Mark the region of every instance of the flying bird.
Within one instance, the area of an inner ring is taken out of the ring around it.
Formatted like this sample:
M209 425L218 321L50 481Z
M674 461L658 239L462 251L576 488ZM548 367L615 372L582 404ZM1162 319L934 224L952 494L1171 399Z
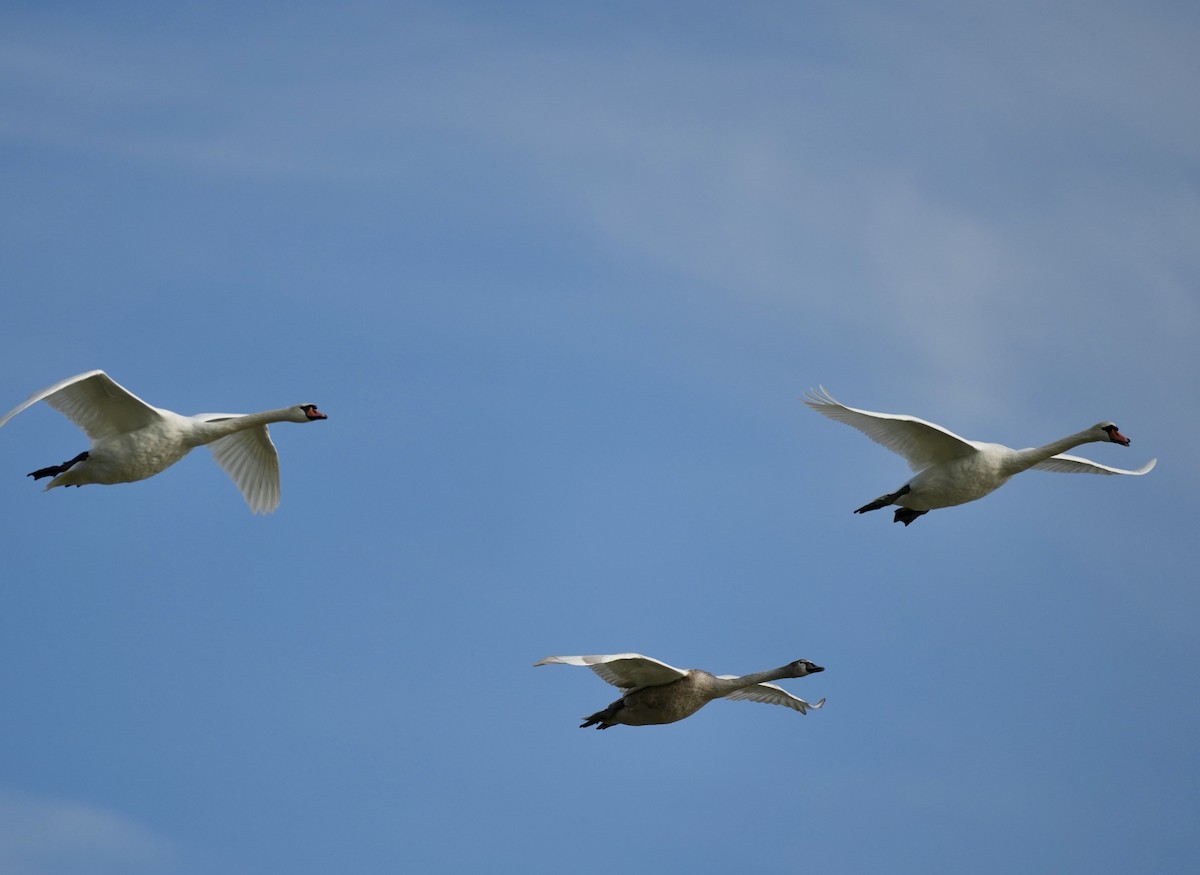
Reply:
M804 714L810 709L819 709L825 704L824 697L813 705L768 681L789 677L801 677L823 671L823 667L802 659L779 668L743 676L724 675L716 676L698 669L678 669L652 658L633 653L607 655L549 656L533 665L563 664L589 667L604 680L621 689L621 697L606 708L585 718L580 728L594 725L601 730L620 724L640 726L672 723L688 717L716 698L752 701L785 706Z
M1158 459L1153 459L1137 470L1123 470L1064 453L1069 449L1088 442L1112 442L1128 447L1131 442L1108 420L1040 447L1017 450L998 444L964 439L944 428L912 416L868 411L844 406L823 388L807 393L803 403L826 416L859 429L871 439L904 457L916 475L896 490L883 495L853 512L862 513L897 504L894 520L907 526L930 510L958 505L979 499L1005 484L1014 474L1030 469L1058 472L1140 476L1152 470Z
M93 370L61 381L33 395L0 419L0 428L19 413L42 399L81 428L92 442L89 449L62 463L29 472L34 479L52 478L45 488L135 482L162 472L197 446L208 445L220 467L232 478L254 514L275 511L280 501L279 457L267 431L269 422L309 422L328 418L311 403L250 414L202 414L186 416L149 405L111 379L103 370Z

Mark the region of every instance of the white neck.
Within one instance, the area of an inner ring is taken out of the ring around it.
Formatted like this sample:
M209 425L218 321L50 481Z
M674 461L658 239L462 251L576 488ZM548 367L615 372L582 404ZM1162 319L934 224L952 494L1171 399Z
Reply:
M1040 447L1014 451L1013 462L1013 473L1024 471L1045 460L1085 443L1102 440L1092 428L1062 438Z
M196 431L200 443L206 444L237 432L273 423L294 420L294 407L287 407L215 420L196 422Z

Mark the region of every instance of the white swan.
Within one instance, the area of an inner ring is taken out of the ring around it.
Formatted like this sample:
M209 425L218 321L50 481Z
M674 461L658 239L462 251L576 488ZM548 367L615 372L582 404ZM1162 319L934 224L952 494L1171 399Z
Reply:
M602 730L618 724L633 725L650 725L671 723L688 717L715 698L752 701L786 706L805 714L808 709L819 709L825 704L825 698L811 704L768 682L785 677L802 677L825 670L807 660L798 660L780 668L739 677L731 675L716 676L698 669L681 670L639 653L578 656L550 656L533 665L558 664L588 666L605 681L621 689L622 697L604 709L584 719L580 729L595 724Z
M33 395L0 419L0 426L41 399L65 415L88 435L92 447L65 463L29 473L32 478L54 477L45 488L131 482L151 477L183 458L193 447L208 445L217 461L241 491L253 513L269 513L277 508L280 498L278 455L267 430L268 422L306 422L328 418L312 403L251 414L200 414L188 417L149 405L111 379L99 369L65 379Z
M983 497L1003 485L1013 475L1031 468L1055 472L1121 475L1144 475L1155 467L1156 458L1134 471L1107 466L1080 457L1065 455L1063 451L1087 442L1114 442L1128 447L1130 442L1112 422L1103 422L1038 448L1015 450L1002 445L964 439L941 427L912 416L872 412L848 407L835 400L822 386L819 391L806 393L805 404L826 416L855 427L875 441L904 457L916 475L894 492L883 495L853 512L862 513L895 504L899 506L893 519L906 525L930 510L962 504Z

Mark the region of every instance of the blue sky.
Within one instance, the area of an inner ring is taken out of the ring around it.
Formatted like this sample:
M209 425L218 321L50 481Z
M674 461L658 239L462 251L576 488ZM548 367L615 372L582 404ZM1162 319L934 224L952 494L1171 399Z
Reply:
M205 449L146 483L44 493L23 475L85 449L83 434L44 404L0 430L0 510L6 523L0 611L0 869L11 875L523 871L845 872L1182 871L1200 855L1197 542L1200 211L1199 12L1177 3L950 4L350 4L7 4L0 12L0 261L0 411L67 375L99 367L151 403L189 414L318 402L328 422L272 428L282 461L283 504L271 517L254 517ZM818 383L852 406L923 416L967 437L1030 447L1111 418L1133 446L1087 446L1079 454L1126 468L1161 460L1144 479L1025 474L985 500L902 525L850 511L906 479L904 461L798 401ZM716 702L679 725L580 732L576 719L611 702L615 692L585 669L531 666L545 655L632 651L680 666L741 674L808 657L828 670L784 686L828 706L807 716L751 703Z

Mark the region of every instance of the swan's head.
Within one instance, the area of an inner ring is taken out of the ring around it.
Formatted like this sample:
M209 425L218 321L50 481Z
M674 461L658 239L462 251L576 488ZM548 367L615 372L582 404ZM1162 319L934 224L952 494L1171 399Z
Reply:
M320 412L315 404L309 403L299 405L294 409L298 414L296 421L303 422L308 421L323 420L328 419L326 415Z
M789 668L795 673L791 676L798 677L803 677L807 675L824 671L824 668L806 659L801 659L789 664Z
M1129 446L1131 442L1128 438L1121 434L1115 424L1111 422L1103 422L1094 427L1104 433L1097 440L1114 442L1124 446Z

